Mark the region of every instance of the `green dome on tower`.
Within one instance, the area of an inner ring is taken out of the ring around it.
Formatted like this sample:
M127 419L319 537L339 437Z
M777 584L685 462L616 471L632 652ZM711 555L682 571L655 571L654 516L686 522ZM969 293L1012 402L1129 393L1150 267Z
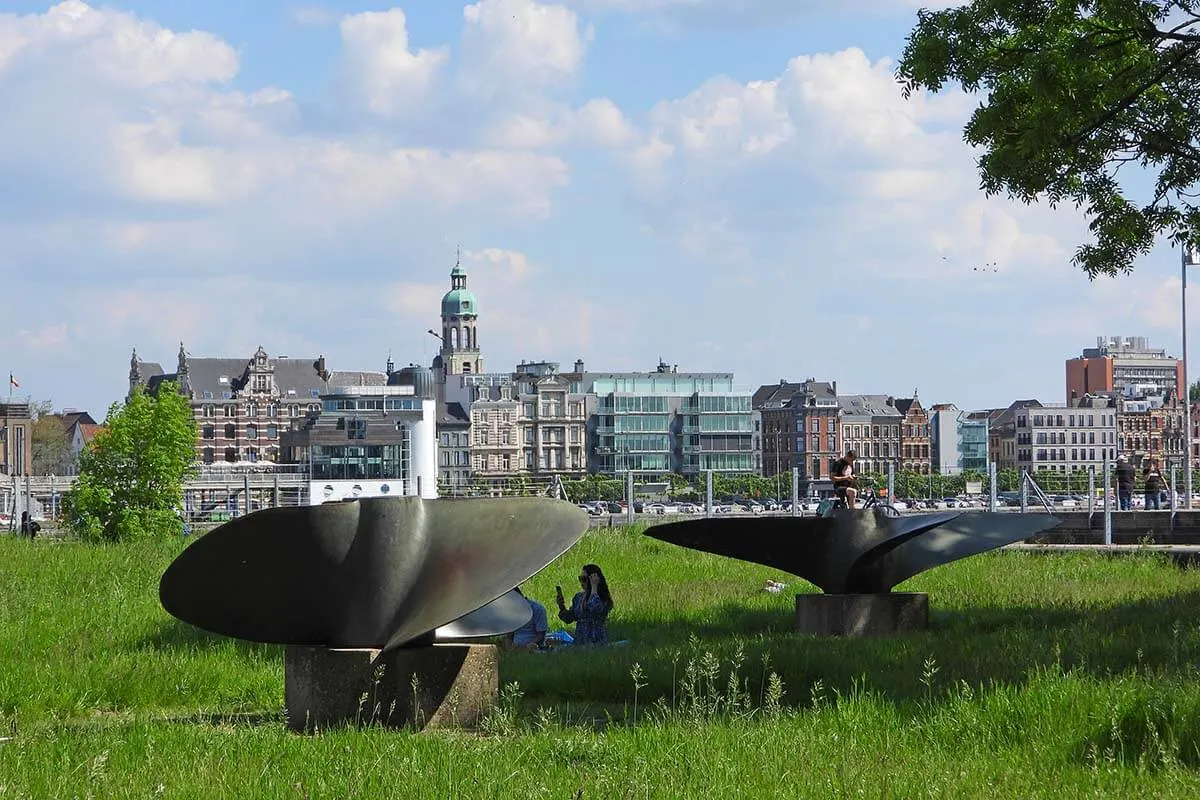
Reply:
M443 317L466 316L477 316L478 312L477 302L474 294L466 288L467 272L457 263L451 273L452 289L443 296L441 307L441 313Z

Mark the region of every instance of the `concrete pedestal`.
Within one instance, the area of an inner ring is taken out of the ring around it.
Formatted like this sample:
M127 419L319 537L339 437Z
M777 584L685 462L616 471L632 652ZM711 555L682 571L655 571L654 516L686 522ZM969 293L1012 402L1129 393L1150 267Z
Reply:
M886 636L925 630L928 625L928 595L921 593L883 593L879 594L801 594L796 596L796 632L809 635L853 637Z
M340 726L380 724L388 727L441 728L475 728L495 705L498 697L498 654L495 645L439 644L390 651L375 663L381 651L372 649L342 649L290 646L285 649L285 702L289 727L300 732Z

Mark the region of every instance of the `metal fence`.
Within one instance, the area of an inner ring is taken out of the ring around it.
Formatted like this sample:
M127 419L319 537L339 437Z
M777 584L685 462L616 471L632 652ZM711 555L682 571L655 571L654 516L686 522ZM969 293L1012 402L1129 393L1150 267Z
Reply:
M683 490L658 478L629 474L605 481L614 490L607 499L586 496L580 485L552 476L477 478L464 485L439 484L440 497L552 496L586 505L593 516L633 521L640 515L693 514L778 514L800 516L815 513L819 497L800 495L801 475L795 470L774 479L782 497L768 507L746 498L713 497L713 472L704 473L700 482ZM1110 515L1119 509L1114 487L1114 463L1104 463L1101 469L1039 476L1021 473L1016 490L1007 479L1002 490L994 464L982 480L965 483L966 491L953 497L898 498L894 468L886 474L886 486L876 488L903 513L958 508L1022 513L1028 511L1086 511L1089 515L1104 513L1106 535L1111 531ZM286 468L203 466L185 486L182 515L188 524L215 524L264 508L310 505L309 476L304 464ZM77 480L69 476L12 476L0 484L0 527L14 528L25 510L35 519L52 520L60 515L63 495ZM1199 506L1181 495L1185 483L1183 471L1172 467L1163 474L1167 487L1161 510L1172 514ZM1134 499L1138 505L1143 494L1140 485Z
M270 472L255 470L202 469L185 484L182 517L189 523L218 523L262 508L309 505L309 481L307 472L302 470L279 470ZM0 527L15 528L24 512L40 521L56 519L61 513L63 495L74 485L76 478L72 476L10 476L7 482L0 485Z

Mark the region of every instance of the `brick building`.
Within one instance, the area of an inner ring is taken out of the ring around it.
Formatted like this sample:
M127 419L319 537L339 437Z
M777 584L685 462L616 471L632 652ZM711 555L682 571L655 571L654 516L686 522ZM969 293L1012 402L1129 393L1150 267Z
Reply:
M830 476L831 462L840 456L842 448L839 432L839 409L836 382L821 382L811 378L801 383L790 383L781 380L779 384L761 386L752 396L752 407L761 415L762 471L768 477L798 467L802 494L812 495L833 491Z
M900 449L901 449L899 469L924 474L930 474L932 467L932 443L931 428L929 416L914 392L914 398L899 398L894 401L895 407L902 417Z
M229 358L196 358L188 355L181 342L175 371L168 374L158 362L141 361L134 349L128 379L130 394L136 385L143 385L153 394L164 381L177 382L179 392L188 398L196 420L199 435L196 446L198 460L203 464L244 462L280 462L280 432L302 426L308 417L319 415L322 409L321 394L326 388L386 385L388 375L382 372L346 371L326 372L323 359L291 359L286 356L270 357L261 345L249 359Z
M1185 452L1184 407L1173 392L1160 393L1153 387L1141 387L1131 386L1123 393L1116 396L1117 412L1117 452L1127 456L1136 469L1142 469L1150 458L1156 458L1163 467L1174 466L1183 467Z

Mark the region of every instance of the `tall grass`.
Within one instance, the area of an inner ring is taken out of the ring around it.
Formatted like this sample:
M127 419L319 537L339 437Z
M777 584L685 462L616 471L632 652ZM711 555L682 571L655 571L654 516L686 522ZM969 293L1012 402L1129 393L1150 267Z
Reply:
M969 797L1200 796L1200 572L1177 568L1160 556L1107 557L1006 552L973 558L925 573L899 589L930 592L934 613L928 633L885 640L820 640L790 632L795 593L812 587L766 568L683 550L624 529L593 532L525 588L552 608L555 582L570 590L583 562L603 566L617 602L609 637L630 640L629 647L548 654L502 653L502 704L480 734L417 734L369 729L294 736L283 725L281 649L212 637L171 619L157 604L157 579L182 545L177 541L110 547L0 539L0 798L17 797ZM778 596L761 591L767 577L794 584Z

